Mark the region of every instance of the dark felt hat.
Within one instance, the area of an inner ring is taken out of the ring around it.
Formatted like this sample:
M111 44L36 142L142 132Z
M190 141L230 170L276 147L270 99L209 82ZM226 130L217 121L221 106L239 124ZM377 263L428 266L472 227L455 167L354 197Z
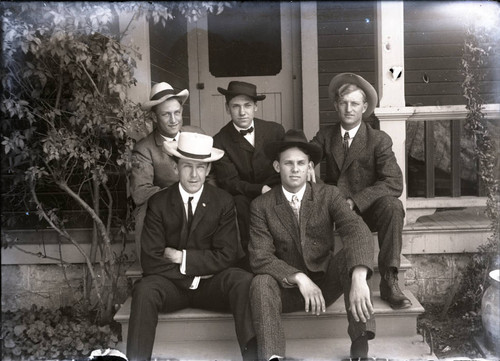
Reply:
M335 76L331 81L329 85L328 91L330 99L335 103L335 95L338 89L343 85L349 83L357 85L361 89L363 90L366 96L366 100L368 105L367 110L363 114L363 119L368 118L373 112L377 104L378 100L377 92L371 84L362 77L356 74L352 73L342 73Z
M310 156L310 160L316 165L321 161L323 152L321 147L313 143L309 143L303 131L302 130L290 129L285 134L284 138L280 141L271 142L266 144L264 148L265 154L271 159L276 159L278 154L285 149L293 147L298 147L303 149L307 151Z
M245 95L249 97L255 101L259 101L265 99L267 95L257 95L256 86L250 83L237 81L232 81L228 84L228 88L227 90L223 88L219 87L217 89L220 93L226 96L227 101L236 96L241 95Z

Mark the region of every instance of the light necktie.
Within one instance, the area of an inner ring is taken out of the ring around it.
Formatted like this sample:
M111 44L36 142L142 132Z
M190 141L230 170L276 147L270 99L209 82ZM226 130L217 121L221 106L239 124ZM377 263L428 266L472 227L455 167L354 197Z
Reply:
M300 221L299 216L300 218L300 203L298 197L295 195L293 195L290 203L293 211L297 219L297 221Z
M349 143L350 137L348 132L345 132L343 139L344 156L345 155L346 157L349 147Z
M189 233L193 219L192 203L190 202L192 201L194 197L189 197L188 200L188 220L187 218L188 224L188 233Z

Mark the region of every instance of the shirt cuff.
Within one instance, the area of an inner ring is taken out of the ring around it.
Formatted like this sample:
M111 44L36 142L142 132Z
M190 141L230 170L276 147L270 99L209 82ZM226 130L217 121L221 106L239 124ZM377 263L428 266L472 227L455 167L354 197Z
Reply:
M182 261L180 267L180 273L184 275L186 275L186 250L182 250Z

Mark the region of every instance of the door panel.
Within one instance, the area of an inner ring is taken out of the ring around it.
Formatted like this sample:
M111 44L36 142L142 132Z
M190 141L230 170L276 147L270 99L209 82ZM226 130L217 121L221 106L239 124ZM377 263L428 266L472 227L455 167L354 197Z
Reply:
M227 88L229 81L236 80L249 82L257 85L257 93L267 95L265 100L257 102L258 109L256 117L280 123L287 129L293 128L293 93L292 44L292 29L291 4L279 3L279 11L275 20L270 17L271 12L256 11L255 6L264 6L264 3L241 2L234 11L243 11L246 16L245 26L240 26L234 13L228 12L226 19L217 14L219 22L212 33L209 27L211 21L205 17L192 24L188 24L188 36L190 84L191 124L201 126L209 135L214 135L230 120L230 116L226 113L224 96L217 91L217 87ZM256 34L259 30L251 28L256 26L262 28L262 24L253 23L254 16L265 16L264 26L269 20L276 29L279 24L281 50L271 49L265 38L271 39L272 35ZM258 53L258 57L251 58L246 65L241 60L240 51L250 50L247 54ZM225 62L223 66L218 65L210 66L210 48L212 48L212 58L217 58L214 53L219 53L218 60ZM281 59L272 59L268 53L281 54ZM239 47L231 48L231 40L235 41ZM227 34L221 32L227 22ZM228 48L227 56L223 55L225 51L221 47ZM221 40L217 35L217 31L225 39ZM257 66L252 66L256 61L261 61ZM217 43L209 44L210 38ZM219 75L213 75L210 71L212 67L212 72ZM257 73L265 75L249 75ZM237 76L238 73L246 75Z

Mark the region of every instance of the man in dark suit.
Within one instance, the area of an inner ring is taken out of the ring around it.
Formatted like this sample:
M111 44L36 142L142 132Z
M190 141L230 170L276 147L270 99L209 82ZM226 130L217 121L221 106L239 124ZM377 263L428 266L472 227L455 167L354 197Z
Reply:
M398 274L402 245L402 230L404 222L404 209L402 203L398 198L403 192L403 176L392 149L392 140L385 132L374 129L362 119L371 115L378 101L376 92L372 85L360 76L350 73L342 73L332 79L329 86L329 94L339 115L340 123L320 130L311 142L321 147L326 161L326 171L325 182L339 187L350 208L360 214L371 230L378 232L379 253L378 260L379 269L382 276L380 287L381 298L389 303L392 308L398 309L410 307L411 302L400 289L398 283Z
M152 86L150 99L141 105L142 110L152 111L155 128L151 133L135 144L132 154L132 168L130 178L130 194L136 206L135 213L135 234L137 257L140 258L140 239L146 208L147 200L155 193L170 186L179 180L174 168L174 162L163 149L163 143L174 141L182 127L183 123L182 115L183 107L190 93L185 89L179 92L175 92L171 85L165 82L161 82Z
M179 182L154 194L149 200L141 242L142 249L141 260L144 277L134 285L127 345L127 356L129 360L147 360L151 358L159 312L170 312L189 307L233 312L237 337L244 360L254 360L256 356L256 344L249 301L249 289L253 275L248 272L233 266L238 259L238 237L234 201L228 193L205 182L212 162L221 158L225 152L212 147L213 139L208 135L191 132L181 132L178 141L165 143L165 150L174 157L174 171L179 175Z
M348 333L352 341L350 353L352 357L368 357L368 340L375 337L375 323L370 290L367 281L371 276L374 253L371 233L360 217L350 210L337 187L307 182L307 175L321 158L322 152L319 146L309 143L302 131L291 130L286 133L283 141L270 143L266 147L267 154L274 159L274 168L280 175L282 185L274 187L271 191L255 199L251 205L250 243L249 247L251 267L255 274L250 293L255 330L257 338L259 360L277 359L285 356L285 339L280 313L302 310L318 315L343 294L349 323ZM335 254L332 235L334 224L343 241L344 248Z
M246 255L240 262L241 267L249 269L248 261L249 213L250 202L256 197L270 190L274 185L279 184L279 177L275 172L272 165L272 160L267 157L263 150L264 145L270 142L283 139L284 129L281 124L256 118L254 116L257 111L257 101L265 100L265 95L257 95L256 86L249 83L237 81L231 81L226 90L218 86L218 91L225 96L227 113L231 116L231 121L222 128L214 137L214 146L225 151L224 157L219 161L214 163L215 177L219 186L234 196L237 210L237 216L241 239L241 244Z

